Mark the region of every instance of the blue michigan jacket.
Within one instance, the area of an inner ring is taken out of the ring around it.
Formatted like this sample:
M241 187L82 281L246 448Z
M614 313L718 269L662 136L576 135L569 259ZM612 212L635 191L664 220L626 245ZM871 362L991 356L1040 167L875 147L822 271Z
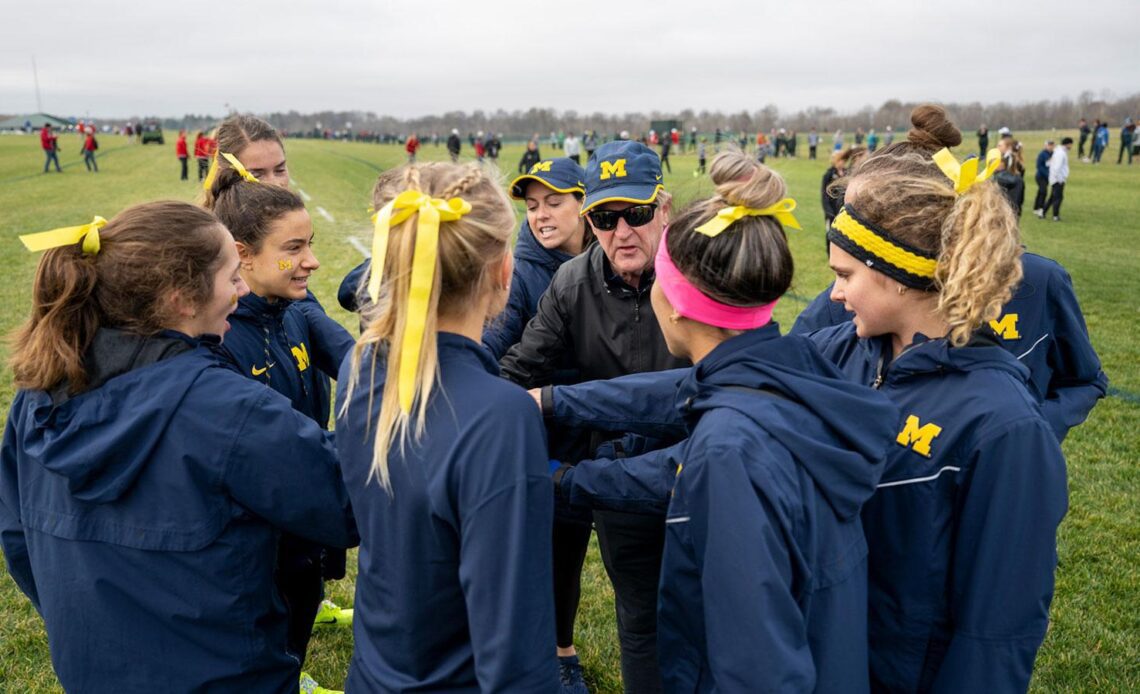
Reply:
M423 436L408 444L402 456L395 445L389 458L391 494L382 488L372 473L373 445L383 389L384 364L377 364L375 384L369 382L370 352L364 352L359 382L345 414L338 414L336 443L362 535L355 599L354 650L345 690L352 692L422 691L471 692L554 692L558 689L552 585L551 544L553 504L542 420L526 391L498 377L498 364L484 347L465 337L443 332L438 335L439 377L429 403ZM339 382L348 384L353 361L346 358ZM337 413L341 411L347 389L338 390Z
M1023 279L999 317L990 323L1001 344L1029 369L1029 389L1042 404L1042 413L1053 429L1059 441L1064 439L1070 429L1084 421L1098 400L1107 394L1108 381L1089 338L1088 331L1068 273L1056 261L1028 252L1022 255ZM801 313L792 329L792 334L805 334L829 326L847 322L853 317L838 303L830 301L830 286Z
M809 337L852 381L875 385L901 408L902 420L877 492L864 507L863 519L870 549L870 642L872 685L878 691L984 692L1024 692L1028 687L1036 653L1045 636L1057 562L1056 531L1067 509L1066 469L1059 443L1027 388L1028 369L991 337L981 334L968 346L952 349L944 339L921 339L891 362L884 339L858 340L852 322L815 332Z
M774 325L734 337L715 348L682 382L675 401L690 427L667 516L667 531L659 595L659 645L666 690L678 692L866 691L868 679L867 638L867 546L859 516L861 507L874 492L898 421L898 411L882 394L849 382L803 338L780 338Z
M300 665L286 650L286 611L273 583L278 528L326 545L346 547L356 542L355 528L330 437L278 394L234 373L200 342L172 332L148 339L114 330L100 330L87 360L93 381L91 389L69 398L65 392L19 391L10 410L0 456L0 536L10 572L43 617L55 670L65 690L79 692L296 692Z
M230 317L231 329L218 349L243 375L266 385L290 399L295 408L327 429L330 415L330 404L327 389L322 390L321 375L335 377L341 362L356 342L344 328L327 316L319 306L307 300L297 301L280 300L271 302L251 292L239 299L237 310Z
M524 219L520 228L514 252L514 266L509 298L505 310L485 328L482 338L483 343L497 360L502 359L509 349L520 340L527 323L537 312L538 301L549 285L556 270L573 256L562 251L546 249L538 242L530 228L528 222Z

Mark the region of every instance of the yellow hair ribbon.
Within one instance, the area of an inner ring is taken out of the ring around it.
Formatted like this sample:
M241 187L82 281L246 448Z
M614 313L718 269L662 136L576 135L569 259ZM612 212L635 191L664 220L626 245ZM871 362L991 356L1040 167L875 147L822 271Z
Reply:
M248 171L236 156L230 153L222 152L221 155L243 179L249 182L258 183L259 179Z
M218 155L216 151L211 162L211 164L206 177L203 183L203 189L209 191L213 183L217 176L219 164L218 161Z
M954 184L955 191L960 195L964 193L975 184L986 180L992 176L1001 162L1001 156L998 149L991 149L987 152L985 165L978 159L971 163L968 159L965 166L959 163L948 148L944 148L933 155L933 159L942 171Z
M732 224L746 216L774 216L783 225L798 229L802 228L792 213L796 207L796 201L791 198L786 198L776 203L760 209L743 206L727 207L720 209L715 217L695 229L698 232L710 237L716 237Z
M405 330L400 351L400 368L398 390L401 411L410 414L426 324L438 254L439 225L441 221L455 221L471 211L471 204L461 198L446 200L431 197L418 191L404 191L374 215L374 234L368 295L374 303L379 300L389 236L392 227L402 223L418 212L417 225Z
M36 252L75 244L82 240L82 251L84 255L97 255L101 247L99 230L107 224L107 220L99 216L95 216L91 222L83 225L60 228L48 231L26 234L19 237L29 251Z

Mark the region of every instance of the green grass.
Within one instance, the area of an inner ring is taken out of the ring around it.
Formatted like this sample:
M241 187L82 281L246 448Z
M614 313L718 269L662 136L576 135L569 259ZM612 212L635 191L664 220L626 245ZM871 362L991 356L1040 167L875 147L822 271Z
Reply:
M1050 631L1037 660L1032 691L1140 691L1140 477L1135 464L1140 454L1139 405L1134 398L1140 393L1140 351L1135 338L1140 290L1135 242L1140 200L1136 194L1140 166L1086 165L1073 158L1061 224L1038 221L1028 210L1023 219L1023 237L1029 249L1060 261L1071 273L1095 344L1114 388L1125 393L1100 402L1087 423L1073 431L1064 445L1070 468L1070 511L1060 529L1057 586ZM38 137L0 137L0 267L9 279L0 289L0 334L9 332L26 318L36 257L23 249L16 234L86 222L96 213L108 218L130 204L161 198L193 200L200 190L195 182L180 182L173 147L134 146L115 136L100 137L100 174L85 173L76 135L62 136L64 175L43 175ZM337 307L334 294L342 276L362 258L348 240L351 235L368 245L370 192L377 171L403 163L402 147L313 141L288 142L290 168L299 188L309 195L322 267L312 287L335 318L354 331L356 319ZM788 327L804 303L831 281L826 266L818 188L826 162L800 160L768 160L787 180L804 231L790 233L797 269L794 292L777 306L776 319ZM58 692L40 619L4 571L0 574L0 692ZM594 544L587 559L577 641L592 689L601 693L621 691L611 591ZM342 684L353 644L348 633L322 632L314 635L307 669L324 685ZM691 176L696 157L676 154L665 183L681 204L712 191L708 180ZM344 605L352 603L351 578L328 584L333 598ZM6 409L14 395L9 370L0 371L0 404ZM1046 134L1022 134L1031 162ZM522 148L506 147L501 162L512 173ZM420 159L446 159L444 148L423 147ZM331 223L315 210L320 205L336 220ZM1031 203L1035 190L1030 173L1027 197Z

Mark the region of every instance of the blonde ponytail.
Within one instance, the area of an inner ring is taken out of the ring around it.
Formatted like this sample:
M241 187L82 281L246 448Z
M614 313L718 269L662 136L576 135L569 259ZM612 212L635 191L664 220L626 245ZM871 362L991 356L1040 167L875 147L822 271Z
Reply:
M427 410L439 378L437 344L439 315L459 315L476 305L490 288L489 267L507 254L509 239L515 225L514 210L501 186L487 177L478 166L433 162L408 166L381 174L373 193L373 206L379 210L403 191L418 191L437 198L463 197L471 206L471 211L455 221L443 221L439 228L439 246L413 391L411 413L401 410L398 391L403 342L409 324L407 308L411 286L418 217L417 213L390 229L378 301L367 309L368 326L353 352L351 372L341 415L345 415L358 382L365 351L370 349L369 384L375 384L377 364L384 359L385 379L373 443L373 474L385 490L393 494L389 463L394 446L403 458L409 440L419 441L425 432ZM368 412L372 412L374 388L370 387Z

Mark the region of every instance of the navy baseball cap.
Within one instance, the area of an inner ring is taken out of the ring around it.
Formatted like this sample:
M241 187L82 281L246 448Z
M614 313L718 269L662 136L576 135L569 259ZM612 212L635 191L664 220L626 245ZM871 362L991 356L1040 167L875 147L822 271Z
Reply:
M538 181L554 192L563 193L574 193L585 194L585 186L583 182L585 173L581 166L570 159L565 157L540 161L533 165L528 173L519 176L512 181L509 187L511 197L520 200L525 198L526 188L529 181Z
M617 201L641 204L653 202L659 191L663 189L661 161L657 154L647 146L635 141L613 141L600 146L589 159L586 169L586 194L582 210L583 215L593 208L606 202Z

